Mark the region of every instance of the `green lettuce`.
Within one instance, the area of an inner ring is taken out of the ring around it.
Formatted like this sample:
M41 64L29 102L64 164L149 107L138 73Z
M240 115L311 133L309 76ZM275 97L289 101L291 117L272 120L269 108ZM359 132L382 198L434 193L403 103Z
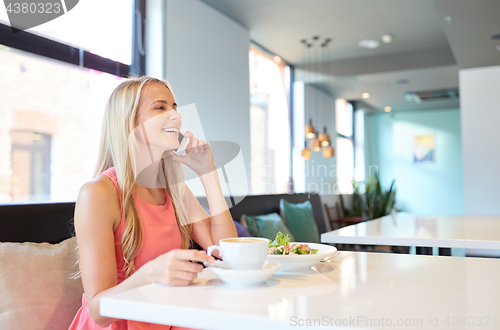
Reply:
M293 251L294 253L299 254L317 254L318 250L316 249L311 249L310 251L306 251L299 248L295 248Z
M286 235L279 231L276 236L276 238L271 242L270 240L269 247L278 247L282 245L288 245L290 242L291 241L289 235Z
M290 243L291 240L289 236L290 235L284 234L280 231L281 232L278 232L274 241L270 241L269 246L269 247L273 247L286 246ZM293 251L294 253L299 254L317 254L318 250L312 248L310 252L303 250L298 247L296 247ZM281 255L284 253L281 251L277 250L273 253L277 255Z

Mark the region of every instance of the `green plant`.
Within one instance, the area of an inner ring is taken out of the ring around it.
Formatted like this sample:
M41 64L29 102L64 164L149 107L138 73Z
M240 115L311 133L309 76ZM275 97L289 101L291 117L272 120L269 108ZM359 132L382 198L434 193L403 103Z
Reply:
M388 191L383 191L379 179L378 172L373 176L367 177L365 181L352 181L353 189L353 205L352 210L346 210L341 197L341 206L344 212L345 217L362 217L368 220L375 219L390 214L395 207L395 196L396 192L394 179L392 182Z

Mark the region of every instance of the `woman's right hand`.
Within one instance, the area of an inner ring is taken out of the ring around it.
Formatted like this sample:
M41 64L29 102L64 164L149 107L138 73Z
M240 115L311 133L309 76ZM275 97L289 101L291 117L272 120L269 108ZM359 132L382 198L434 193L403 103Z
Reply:
M205 251L180 249L175 249L161 255L147 263L137 271L137 274L141 272L147 282L160 283L175 286L185 286L191 284L197 276L197 274L203 270L203 265L189 261L207 262L211 263L215 260L212 256L208 256Z

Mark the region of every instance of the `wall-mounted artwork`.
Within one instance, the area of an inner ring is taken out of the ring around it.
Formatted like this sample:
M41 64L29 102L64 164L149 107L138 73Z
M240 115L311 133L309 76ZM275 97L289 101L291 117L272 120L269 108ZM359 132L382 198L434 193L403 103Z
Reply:
M417 135L413 137L413 157L414 163L431 163L435 161L435 134L428 134L424 135Z

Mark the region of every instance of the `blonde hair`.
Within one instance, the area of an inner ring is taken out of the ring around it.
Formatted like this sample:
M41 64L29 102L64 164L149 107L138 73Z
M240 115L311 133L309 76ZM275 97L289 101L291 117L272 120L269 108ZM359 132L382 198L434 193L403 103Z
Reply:
M141 220L135 205L135 199L133 191L137 176L136 169L136 154L137 142L135 138L135 134L131 134L135 127L135 121L138 111L141 92L144 86L153 83L158 83L172 91L167 82L154 78L144 76L126 79L112 93L107 102L103 122L98 162L94 172L94 179L106 170L114 166L116 170L122 214L125 218L125 228L121 238L122 255L125 262L124 270L129 277L136 269L133 261L142 247L143 231ZM192 226L189 221L189 214L186 206L184 176L182 166L179 162L173 161L171 157L164 157L161 161L158 175L158 179L165 184L167 193L172 202L174 209L177 224L180 230L182 243L181 248L186 249L190 247ZM174 184L169 185L169 178Z

